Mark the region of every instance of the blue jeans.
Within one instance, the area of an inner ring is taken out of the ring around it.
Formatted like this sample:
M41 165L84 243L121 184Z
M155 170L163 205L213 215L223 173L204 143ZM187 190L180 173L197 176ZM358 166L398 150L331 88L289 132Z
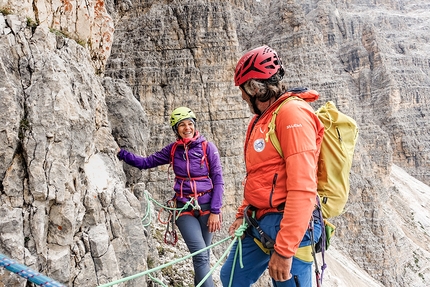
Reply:
M201 216L196 214L198 216L186 215L182 215L176 220L176 224L178 227L190 252L193 253L205 248L211 244L213 234L208 231L207 224L209 214ZM192 257L195 275L194 280L195 285L198 285L203 278L210 272L210 251L209 249ZM201 286L204 287L214 287L212 276L209 276Z
M242 240L242 254L243 268L241 268L238 257L233 267L234 257L237 246L237 242L233 247L225 263L222 267L220 277L224 287L230 286L234 287L248 287L255 283L267 268L271 256L263 252L255 242L252 236L247 234ZM312 287L312 262L303 261L293 256L291 272L293 277L290 280L282 282L272 280L273 286L278 287ZM260 226L271 238L275 239L280 228L279 227L283 214L268 214L258 221ZM319 222L314 225L314 241L317 241L321 235L321 225ZM300 245L301 247L310 245L310 236L309 231L307 231ZM230 285L230 278L233 271L233 278Z

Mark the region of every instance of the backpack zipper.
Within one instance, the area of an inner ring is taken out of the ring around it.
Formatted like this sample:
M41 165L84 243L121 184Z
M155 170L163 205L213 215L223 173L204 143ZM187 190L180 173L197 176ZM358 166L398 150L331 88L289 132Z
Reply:
M343 143L342 136L338 127L337 126L335 127L338 138L340 145L341 149L344 150L343 145Z

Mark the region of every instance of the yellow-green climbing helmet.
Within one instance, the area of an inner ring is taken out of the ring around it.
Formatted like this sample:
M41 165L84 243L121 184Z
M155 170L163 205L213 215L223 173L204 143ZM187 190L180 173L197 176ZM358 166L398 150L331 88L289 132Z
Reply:
M185 119L190 119L190 118L196 121L196 117L193 111L190 109L186 107L177 107L172 113L170 119L170 123L172 127L175 127L176 124Z

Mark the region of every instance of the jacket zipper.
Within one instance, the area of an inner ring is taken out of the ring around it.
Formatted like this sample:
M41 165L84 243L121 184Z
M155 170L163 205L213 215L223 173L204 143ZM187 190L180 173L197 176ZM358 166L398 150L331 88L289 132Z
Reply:
M190 167L190 163L188 155L188 146L186 145L184 145L186 162L187 172L187 173L189 180L191 180Z
M272 200L274 192L276 185L278 175L276 172L273 178L272 187L270 194L270 198L269 203L271 208L273 208Z

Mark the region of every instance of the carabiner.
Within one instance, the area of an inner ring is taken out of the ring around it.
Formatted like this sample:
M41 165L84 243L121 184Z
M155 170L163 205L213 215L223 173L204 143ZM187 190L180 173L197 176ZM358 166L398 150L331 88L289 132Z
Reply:
M170 245L175 246L178 240L177 234L176 231L166 231L165 235L164 236L164 241L165 243Z
M175 221L175 211L171 211L170 214L169 219L167 224L167 228L164 237L164 242L173 246L175 246L178 240L177 234L175 228L174 229ZM170 230L170 225L172 225L172 230Z

